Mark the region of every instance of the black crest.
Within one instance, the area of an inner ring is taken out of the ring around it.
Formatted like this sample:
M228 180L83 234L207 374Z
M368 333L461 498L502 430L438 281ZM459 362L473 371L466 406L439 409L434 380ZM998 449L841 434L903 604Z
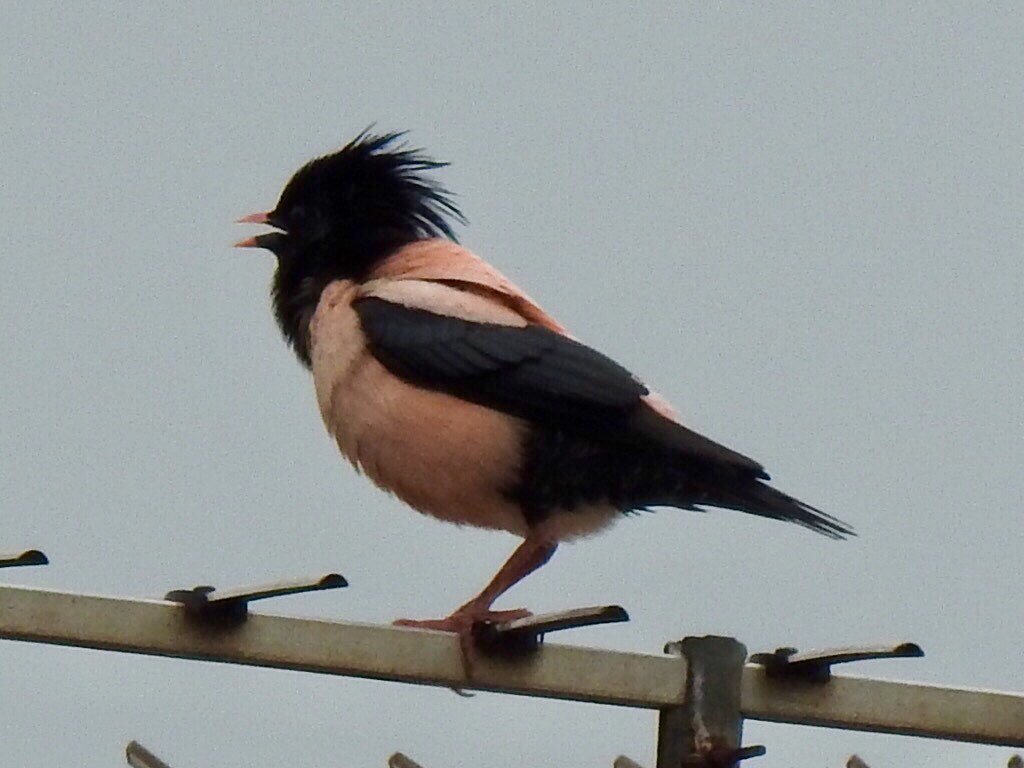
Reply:
M397 144L405 132L374 135L364 131L339 151L313 160L296 172L283 191L273 215L280 218L286 230L312 226L309 235L347 235L356 241L374 240L389 235L417 239L442 236L455 239L449 219L465 222L448 191L425 173L448 165L429 158L420 150Z
M465 223L449 192L427 173L448 164L433 160L421 151L401 143L405 132L377 135L365 130L339 151L312 160L295 173L284 189L274 210L267 215L267 223L282 231L256 237L257 244L276 253L279 263L273 286L274 311L283 333L303 363L310 366L308 327L323 288L334 279L361 279L375 264L400 247L414 241L436 237L455 239L452 223Z

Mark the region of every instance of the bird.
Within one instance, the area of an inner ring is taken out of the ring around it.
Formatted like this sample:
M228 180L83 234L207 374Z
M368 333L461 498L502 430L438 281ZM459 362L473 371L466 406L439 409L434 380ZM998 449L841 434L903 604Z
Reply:
M424 514L452 523L510 532L523 539L483 590L442 619L398 619L401 626L457 633L464 646L479 623L501 623L532 615L526 609L494 610L494 603L504 592L549 561L559 544L601 532L632 512L659 506L701 511L712 506L790 522L837 540L855 534L850 525L771 486L763 465L686 427L669 404L623 366L578 339L493 266L458 243L454 227L467 223L449 190L434 177L443 164L409 143L405 132L374 133L366 128L339 150L311 160L292 175L271 210L242 217L238 223L267 225L271 230L237 242L238 247L266 249L277 258L270 298L278 327L301 364L311 371L321 418L345 459L374 483Z

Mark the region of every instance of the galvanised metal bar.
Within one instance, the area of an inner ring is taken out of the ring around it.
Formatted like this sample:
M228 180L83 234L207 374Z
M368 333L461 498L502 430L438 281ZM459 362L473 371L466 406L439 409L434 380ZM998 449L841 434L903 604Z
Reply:
M742 686L742 708L745 716L752 719L935 738L1015 747L1024 746L1024 695L960 688L952 688L852 677L834 676L824 684L770 679L761 665L746 665Z
M187 619L184 607L176 603L104 597L0 586L0 638L154 655L243 664L467 689L486 690L654 709L682 701L686 667L683 659L549 644L529 658L512 661L485 657L475 660L472 680L467 680L457 639L448 634L396 627L251 614L245 622L229 628L215 628Z
M660 710L685 703L686 673L685 659L550 644L546 643L534 656L513 661L480 658L475 665L473 681L466 681L457 640L445 634L393 627L253 614L242 625L216 630L186 619L185 609L179 604L0 586L0 638L154 655L252 665L468 689L486 690ZM912 735L1024 748L1024 695L836 676L826 683L804 683L767 679L763 666L747 664L742 676L741 705L744 718Z

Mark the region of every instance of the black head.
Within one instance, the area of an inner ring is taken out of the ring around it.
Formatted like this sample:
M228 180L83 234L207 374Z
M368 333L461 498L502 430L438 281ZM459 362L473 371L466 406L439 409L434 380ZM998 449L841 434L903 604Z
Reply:
M297 171L285 187L273 211L244 217L241 222L266 223L280 230L244 240L237 245L269 249L277 256L278 266L272 289L275 313L281 329L303 363L310 366L308 326L323 288L334 279L361 279L381 260L398 248L416 240L437 237L454 238L450 222L464 220L445 188L424 174L445 164L428 159L422 152L397 143L403 133L371 135L366 130L339 151L313 160Z

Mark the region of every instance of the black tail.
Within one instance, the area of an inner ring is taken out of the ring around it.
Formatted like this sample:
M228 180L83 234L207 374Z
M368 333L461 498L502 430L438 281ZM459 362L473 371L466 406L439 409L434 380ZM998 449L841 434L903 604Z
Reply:
M670 456L668 475L661 474L639 490L669 490L670 504L683 508L711 506L733 509L760 516L791 522L835 539L842 539L856 534L848 524L769 486L764 482L770 479L761 464L687 428L651 408L641 408L630 422L636 434ZM663 465L657 459L642 456L641 460L646 466ZM638 478L644 473L634 473Z
M834 539L842 539L856 535L853 529L846 523L785 493L779 491L758 480L752 479L745 483L737 483L727 488L715 488L698 504L728 508L760 516L791 522Z

